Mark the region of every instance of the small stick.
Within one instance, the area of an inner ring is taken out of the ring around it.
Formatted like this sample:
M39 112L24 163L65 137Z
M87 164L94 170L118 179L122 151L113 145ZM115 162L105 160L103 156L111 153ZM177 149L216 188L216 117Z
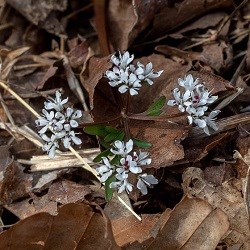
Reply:
M142 221L142 219L139 215L134 212L132 208L128 205L127 204L121 197L118 196L120 195L117 195L118 199L131 213L140 221Z

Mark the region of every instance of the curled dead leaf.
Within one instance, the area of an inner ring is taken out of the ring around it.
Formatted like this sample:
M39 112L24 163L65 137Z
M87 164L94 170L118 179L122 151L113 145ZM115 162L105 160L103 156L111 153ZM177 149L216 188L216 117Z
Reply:
M110 223L98 206L92 207L85 204L74 204L70 203L60 208L57 216L53 216L47 213L38 213L19 222L6 231L0 234L0 249L40 249L59 249L63 250L84 249L111 249L113 250L120 249L117 245L114 239Z

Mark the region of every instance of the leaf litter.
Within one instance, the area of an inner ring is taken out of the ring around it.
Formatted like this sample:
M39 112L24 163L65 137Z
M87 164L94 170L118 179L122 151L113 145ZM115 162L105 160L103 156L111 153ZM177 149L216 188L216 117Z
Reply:
M159 183L144 196L134 193L122 198L143 218L141 223L114 197L112 201L106 203L101 185L91 175L81 168L81 162L74 158L74 154L60 151L52 161L40 150L42 143L37 134L33 115L5 90L1 89L0 128L0 229L0 248L27 249L34 247L41 249L217 249L222 246L226 249L248 249L250 245L249 216L249 87L250 81L249 60L250 56L249 13L250 5L248 1L209 1L186 0L173 3L162 1L118 0L85 2L52 0L50 4L45 1L33 2L6 0L0 6L1 34L1 79L38 112L43 106L44 100L61 88L73 106L91 114L90 118L80 121L78 130L83 146L75 147L86 163L95 166L93 159L102 151L105 155L105 148L112 138L122 137L121 108L125 100L115 89L111 89L104 73L111 68L110 55L116 51L128 50L135 55L135 62L146 64L152 61L155 71L164 71L151 87L143 86L137 96L131 98L128 119L132 138L142 145L147 145L152 161L147 171L157 176ZM180 78L191 74L220 98L208 108L212 110L220 107L221 112L218 117L218 130L208 137L200 129L189 126L185 115L179 113L178 109L160 104L152 108L152 103L158 100L170 100ZM93 122L99 126L115 127L95 137L85 129L86 123ZM239 150L238 159L233 158L234 150Z

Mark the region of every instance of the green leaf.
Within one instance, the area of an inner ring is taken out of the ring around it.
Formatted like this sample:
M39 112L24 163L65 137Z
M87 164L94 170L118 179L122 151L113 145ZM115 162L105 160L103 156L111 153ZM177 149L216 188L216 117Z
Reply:
M132 139L134 143L134 144L140 148L148 149L149 148L153 145L152 144L146 141L134 138Z
M106 201L110 201L112 198L114 193L114 189L110 188L110 183L114 182L116 179L115 175L110 176L106 181L105 184L105 197Z
M105 129L108 133L117 133L121 130L119 130L110 126L106 126Z
M159 115L162 111L161 110L164 105L166 101L166 97L164 96L162 96L158 99L152 104L150 106L147 110L146 113L146 115L151 116L155 116Z
M111 149L107 149L103 151L99 154L93 159L93 162L98 162L102 161L102 157L106 157L111 153L110 150Z
M106 126L104 125L90 125L92 126L87 126L83 129L85 133L92 135L100 136L104 137L109 133L106 130Z
M116 130L118 131L115 133L111 133L107 135L104 139L105 142L114 142L116 140L122 140L124 138L125 134L123 131Z
M100 145L106 149L110 149L111 146L110 143L108 143L102 140L99 140Z
M118 165L120 161L120 157L121 158L119 155L115 155L114 158L109 162L113 165Z

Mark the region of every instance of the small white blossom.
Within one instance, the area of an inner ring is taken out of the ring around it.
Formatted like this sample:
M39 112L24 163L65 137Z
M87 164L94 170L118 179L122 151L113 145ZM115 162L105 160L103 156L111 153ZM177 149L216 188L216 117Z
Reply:
M179 86L184 87L186 91L187 90L191 92L195 89L195 87L203 86L201 84L197 84L199 83L199 79L194 80L193 76L190 74L186 76L183 79L181 78L178 79L178 82Z
M111 56L111 59L112 63L121 69L126 70L126 69L131 62L133 61L134 57L134 55L130 55L128 51L127 51L123 54L122 55L120 51L119 54L119 56L117 57L114 55Z
M146 66L139 62L137 64L138 68L135 71L137 76L139 80L144 81L145 81L150 85L152 85L154 83L152 79L158 78L161 74L162 74L163 70L156 72L154 72L152 63L151 62L146 65Z
M177 88L175 88L172 93L175 99L173 100L169 100L167 104L167 105L172 106L173 106L177 105L179 110L182 112L185 112L187 106L188 108L191 104L190 99L191 94L189 90L186 90L184 94L181 94L179 89Z
M50 139L46 134L44 134L41 136L42 138L46 143L44 144L42 149L47 152L50 158L54 158L56 149L59 148L58 141L55 135L52 135Z
M55 99L51 98L50 98L51 100L47 102L44 103L44 106L46 110L56 109L54 110L59 111L63 110L64 107L62 106L64 105L68 102L68 98L62 100L61 97L61 93L60 91L56 91L56 95Z
M174 100L170 100L166 103L170 106L178 106L178 109L182 112L187 112L189 116L187 116L189 124L196 124L198 127L203 128L205 133L209 135L208 126L216 130L217 127L215 122L215 118L219 111L214 111L215 113L211 112L207 117L206 113L208 109L208 105L212 103L219 98L216 96L212 96L210 92L207 90L203 84L199 84L198 79L194 80L193 76L189 74L182 79L178 79L178 84L185 89L183 93L179 88L175 88L173 91Z
M143 166L151 164L151 159L149 158L147 158L149 154L146 152L141 152L140 150L139 155L135 152L133 152L133 159L137 164L139 166Z
M110 188L113 188L118 189L118 193L123 193L121 192L125 191L129 194L133 189L133 186L130 182L129 184L128 177L128 173L124 172L122 173L124 174L117 174L116 177L118 181L114 182L113 181L110 185Z
M70 131L69 133L65 133L65 135L62 139L63 143L65 148L70 148L72 142L77 145L80 145L82 142L80 138L76 136L74 131Z
M131 73L129 76L125 71L123 78L123 80L122 84L118 89L118 90L120 93L124 93L128 91L129 90L131 96L139 94L138 93L138 91L142 85L140 83L140 79L139 81L135 74Z
M102 183L106 181L114 172L115 171L115 167L112 165L110 163L107 157L102 157L102 160L104 164L97 168L96 169L97 173L101 176L100 180Z
M126 156L128 153L132 151L133 147L133 141L130 139L129 141L125 143L121 141L118 141L120 140L115 141L113 147L115 147L110 149L112 150L110 150L113 154L118 155Z
M129 194L133 189L133 185L128 180L130 176L135 175L139 175L138 180L140 180L138 184L143 193L145 189L143 185L147 185L150 186L151 184L158 183L157 179L151 175L148 176L143 173L144 168L151 163L151 160L148 153L139 151L139 153L133 150L133 141L130 139L129 141L125 142L118 140L114 142L113 147L109 150L118 157L119 161L116 165L112 165L107 157L102 157L104 163L105 164L96 169L101 177L101 182L105 182L111 174L115 174L116 180L110 184L110 188L116 188L119 194L125 190ZM143 183L145 184L141 184L141 180Z
M135 174L143 172L142 171L142 169L138 166L136 161L135 161L131 155L127 155L126 157L121 159L120 162L122 166L122 167L124 170L128 170L133 173Z
M218 128L215 121L216 117L220 112L220 110L214 110L216 111L212 111L208 116L204 116L200 119L195 119L194 122L195 123L201 128L203 128L204 132L208 135L210 135L209 131L209 127L216 131L218 130Z
M139 62L135 65L131 64L134 58L134 55L130 55L126 50L122 55L120 51L118 57L112 54L111 61L115 66L110 70L106 71L106 76L111 87L118 87L118 91L123 94L129 91L129 94L133 96L138 94L138 92L142 86L143 83L145 82L152 86L153 80L161 75L163 71L156 72L153 70L153 66L151 62L146 65L146 66Z
M147 187L151 187L153 185L158 184L158 180L152 175L148 175L145 173L138 176L138 178L137 187L141 192L144 196L145 195L148 193L147 188Z
M42 138L46 143L43 150L48 152L49 156L54 157L55 149L59 147L60 140L62 141L65 148L69 148L73 144L79 145L82 143L81 139L77 137L73 129L78 128L78 123L76 120L82 116L82 112L79 110L74 110L70 107L66 108L63 106L68 102L68 98L61 100L61 93L57 90L55 99L51 98L49 102L44 103L45 108L42 111L42 116L35 121L37 126L42 127L39 131L39 133Z

